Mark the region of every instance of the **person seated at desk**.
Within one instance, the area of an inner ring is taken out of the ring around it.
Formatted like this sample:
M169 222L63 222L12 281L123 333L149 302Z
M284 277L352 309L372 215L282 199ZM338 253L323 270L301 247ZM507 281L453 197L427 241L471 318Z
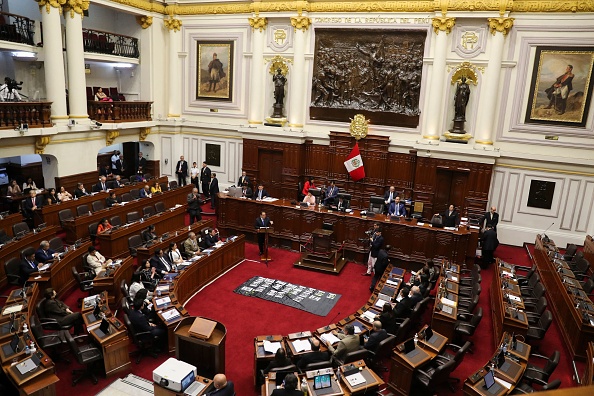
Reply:
M406 211L404 203L400 202L400 198L398 195L390 204L388 208L388 214L391 216L404 216L406 215Z
M184 242L184 246L185 252L191 256L196 255L200 252L199 241L194 232L189 232L188 237Z
M131 177L131 180L134 182L144 182L146 181L143 175L144 175L144 172L142 166L139 166L136 174Z
M155 240L158 238L155 232L155 226L151 224L142 233L142 241L147 242Z
M151 194L162 193L162 190L157 178L154 183L152 187L150 188Z
M268 192L265 190L263 185L261 184L258 185L258 189L256 192L254 196L254 199L259 200L261 200L268 197Z
M99 274L103 270L110 264L112 263L112 259L106 260L93 245L88 248L87 264L93 271L95 276Z
M388 337L388 334L386 330L382 328L382 324L379 320L373 321L373 326L372 330L369 335L365 340L363 347L368 350L376 352L379 343Z
M78 199L84 196L89 195L88 193L84 187L83 183L77 183L77 189L75 189L74 193L74 197Z
M41 209L43 205L42 197L40 196L38 197L36 192L37 191L33 189L29 191L29 197L25 199L23 204L24 214L25 219L33 219L34 214L36 209Z
M48 262L53 261L58 254L54 250L50 249L50 245L48 241L45 240L40 243L40 247L35 253L35 260L39 262L44 264Z
M102 218L97 228L97 234L102 234L107 232L111 230L113 227L107 218Z
M11 182L10 186L8 187L7 194L9 196L17 196L22 194L22 191L19 186L16 180L13 179Z
M410 288L408 286L404 286L401 290L400 295L401 299L393 309L394 313L394 317L397 319L402 318L407 318L410 316L412 309L412 305L411 300L409 296L410 292Z
M151 194L149 185L145 185L144 188L140 189L139 194L139 198L152 198L152 194Z
M35 250L31 249L30 254L24 257L21 262L19 267L21 276L20 281L21 284L24 284L28 279L31 274L38 272L38 269L43 266L43 263L40 263L35 260Z
M129 288L128 289L128 293L131 299L134 300L137 294L140 290L147 290L147 298L152 299L153 295L154 294L146 289L144 285L141 280L141 273L139 272L134 272L132 276L131 284Z
M23 187L22 190L24 191L28 189L37 190L37 187L35 183L32 179L33 178L29 177L26 182L23 183Z
M380 321L383 329L387 332L391 334L395 334L397 327L396 317L394 315L394 311L391 304L388 302L386 302L383 307L382 312L375 318Z
M210 248L216 245L217 242L219 242L219 234L217 230L215 229L210 229L208 233L205 236L205 244L206 248Z
M338 198L338 202L336 202L335 206L338 211L345 211L348 209L350 209L350 200L346 199L345 199L341 196L339 197Z
M420 288L424 291L429 286L430 280L430 275L429 270L427 265L423 266L416 274L411 276L407 285L411 287L416 286Z
M306 196L304 198L302 202L305 203L306 203L310 206L315 206L316 200L316 199L312 194L311 192L308 192Z
M56 189L55 188L51 188L48 190L48 194L46 200L46 204L49 205L56 204L60 202L56 193Z
M72 194L67 191L66 191L64 186L62 186L60 187L60 191L57 195L60 202L65 202L73 199L73 198Z
M302 190L302 195L306 196L308 193L310 188L311 189L315 189L315 181L313 177L312 177L304 183L304 186Z
M106 205L108 208L119 205L116 195L115 191L111 191L108 198L106 198Z
M139 270L140 275L140 279L146 289L150 291L154 291L161 277L156 271L156 268L151 266L151 262L149 258L145 262L143 267Z
M83 319L81 313L79 312L74 313L66 304L56 298L57 294L53 288L46 289L44 294L45 298L45 302L43 304L43 308L46 317L56 320L60 326L67 326L74 325L74 335L80 335L83 331Z
M242 197L248 199L252 199L253 194L252 189L247 185L249 184L245 183L242 186Z
M169 245L167 256L170 262L175 265L180 264L184 261L180 251L179 250L176 242L171 242Z
M109 177L113 176L113 174L110 168L110 166L111 165L107 164L101 169L100 170L99 175L102 176Z
M339 192L339 188L335 186L335 181L331 180L329 186L326 191L326 196L324 199L323 203L326 207L327 206L334 204L336 200L336 198Z
M448 210L442 215L443 217L443 221L444 227L456 227L459 222L457 210L454 207L454 205L450 204Z
M173 266L168 260L167 256L165 256L163 249L158 249L150 260L151 266L155 268L157 274L161 275L161 276L170 272L173 270Z
M340 339L340 341L335 349L332 345L327 345L328 349L332 355L333 359L343 361L347 354L354 351L360 349L360 341L358 336L354 332L354 326L350 324L344 327L344 333L333 330L332 333Z
M124 186L124 183L122 183L120 175L115 175L115 180L113 182L113 187L115 188L119 188Z
M304 394L302 390L297 390L298 382L298 378L292 373L290 373L285 376L284 380L284 384L282 388L277 388L272 391L271 396L301 396Z
M246 171L242 171L242 175L239 177L238 181L237 186L243 186L244 184L249 185L250 181L250 179L247 175Z
M95 186L95 191L107 191L108 189L106 179L107 181L106 176L101 176L99 181Z
M286 350L283 348L279 348L276 352L274 358L263 371L264 374L269 374L270 370L281 367L284 367L292 364L291 360L287 357Z
M133 305L133 309L129 311L129 319L136 333L149 332L156 343L164 343L167 339L167 330L161 326L150 322L148 317L142 312L146 307L145 301L140 299L135 299Z
M390 186L388 190L388 191L385 192L384 196L384 200L386 211L391 205L391 204L399 194L395 191L395 186Z
M215 390L206 394L206 396L235 396L234 385L232 381L228 381L224 374L215 374L213 381L213 385Z
M412 286L409 295L410 295L410 299L411 309L415 309L414 308L418 302L419 303L423 299L423 295L420 286L414 285L416 286Z
M320 351L320 342L318 339L311 337L313 338L309 338L309 343L310 341L312 351L302 355L301 359L298 361L297 365L299 369L303 369L309 364L327 361L329 360L329 356L327 351Z

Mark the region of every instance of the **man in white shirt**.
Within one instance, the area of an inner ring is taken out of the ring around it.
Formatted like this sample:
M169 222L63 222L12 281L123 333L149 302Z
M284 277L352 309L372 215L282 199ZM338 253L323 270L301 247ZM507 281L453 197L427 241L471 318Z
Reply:
M112 156L111 157L111 163L112 173L117 174L118 174L118 171L117 162L120 158L120 151L116 150Z
M101 271L107 267L107 265L111 264L112 260L110 259L106 261L105 257L98 252L94 246L90 246L88 249L87 263L89 267L93 270L95 275L99 274Z

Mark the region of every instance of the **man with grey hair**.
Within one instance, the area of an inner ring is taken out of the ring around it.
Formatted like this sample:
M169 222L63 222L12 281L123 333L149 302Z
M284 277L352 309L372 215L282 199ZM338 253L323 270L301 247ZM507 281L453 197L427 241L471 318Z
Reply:
M358 350L360 347L360 341L358 336L354 334L354 326L349 324L344 327L344 332L340 332L340 333L335 330L332 333L340 339L336 348L331 345L327 345L328 349L332 355L333 359L340 361L343 361L347 354L354 351Z
M49 241L45 240L40 243L40 247L39 248L35 253L35 257L36 261L40 263L44 263L44 264L53 260L59 254L54 251L55 250L50 249L50 246Z
M188 235L188 239L184 242L184 248L186 253L191 255L195 255L199 253L200 252L199 243L195 233L191 231Z
M381 321L377 320L373 322L373 327L371 332L369 336L365 338L364 348L371 351L376 352L379 343L388 337L388 334L384 328L383 330Z
M419 286L412 286L411 289L410 294L411 304L411 308L415 309L414 308L418 302L420 302L423 298L421 291Z
M202 202L199 197L198 192L198 188L193 188L191 193L187 197L187 210L189 214L190 218L190 224L201 220L201 206Z

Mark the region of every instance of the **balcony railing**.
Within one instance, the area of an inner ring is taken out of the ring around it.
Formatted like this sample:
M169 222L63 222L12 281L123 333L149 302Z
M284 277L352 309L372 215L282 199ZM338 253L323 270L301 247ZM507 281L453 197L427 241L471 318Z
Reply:
M132 58L139 58L138 39L136 38L102 31L83 28L83 40L85 52L89 52L114 55Z
M2 12L0 12L0 40L26 44L30 45L34 45L34 22L28 18L18 15Z
M143 102L139 101L129 102L121 101L117 102L93 101L87 101L87 109L90 119L103 123L130 122L147 121L151 121L151 107L153 102Z
M22 124L28 124L29 128L33 128L52 127L51 117L51 102L0 102L0 129L14 129L18 127Z

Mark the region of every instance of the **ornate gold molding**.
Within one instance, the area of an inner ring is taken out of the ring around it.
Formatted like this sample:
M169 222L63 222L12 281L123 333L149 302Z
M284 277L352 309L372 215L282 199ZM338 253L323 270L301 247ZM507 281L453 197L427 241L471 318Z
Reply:
M173 16L170 16L169 19L164 20L164 26L169 30L174 32L179 31L181 30L182 22L181 20L173 18Z
M248 18L249 23L252 28L252 30L257 29L261 32L266 29L268 22L267 18L263 17L255 16L256 17L252 17Z
M475 140L475 144L488 145L493 145L494 143L490 140Z
M284 57L280 55L277 55L272 58L265 58L264 61L268 63L269 61L271 64L269 70L270 75L274 75L278 69L281 69L281 75L286 76L289 71L287 63L293 64L293 61Z
M106 144L107 146L111 146L115 140L120 135L119 130L108 130L106 133Z
M301 30L304 32L307 31L312 22L311 18L304 16L298 15L300 16L292 17L290 18L291 22L291 24L294 28L294 31Z
M70 17L74 19L75 13L83 17L83 12L88 10L90 4L90 0L66 0L66 3L63 8L66 13L70 12Z
M150 127L146 127L144 128L140 128L139 135L139 141L145 141L146 137L151 133L151 129Z
M502 33L504 36L507 35L513 26L514 18L498 17L500 18L488 18L488 23L490 30L491 34L495 35L498 32Z
M434 17L432 20L432 25L436 34L439 34L440 31L444 31L447 34L451 33L452 28L455 26L455 18L451 18L442 16L443 17Z
M144 29L146 29L152 25L153 21L153 17L151 16L137 16L136 19L137 23Z
M48 145L51 139L51 136L37 136L35 143L35 153L38 154L44 154L45 147Z
M38 4L41 12L41 8L45 6L46 10L46 11L49 15L51 7L57 8L61 13L62 11L62 7L66 2L66 0L35 0Z
M466 78L467 82L472 84L476 86L478 82L478 77L477 68L471 63L466 61L456 67L454 72L451 78L451 84L453 85L460 81L462 77Z
M368 133L368 124L370 120L366 119L363 114L357 114L351 119L350 128L350 135L357 140L359 140L366 137Z

